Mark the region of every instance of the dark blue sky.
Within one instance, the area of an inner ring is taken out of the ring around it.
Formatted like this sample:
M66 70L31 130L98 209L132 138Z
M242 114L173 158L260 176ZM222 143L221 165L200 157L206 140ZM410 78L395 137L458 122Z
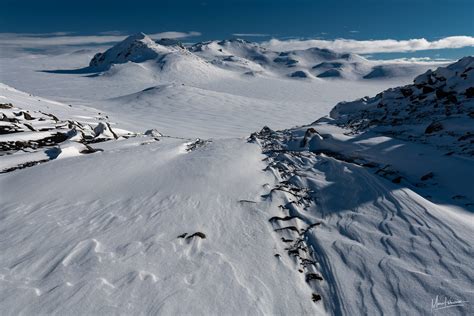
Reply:
M347 1L275 0L231 0L227 1L203 0L143 0L93 0L0 0L0 32L46 32L69 31L83 33L93 33L116 30L128 33L142 31L149 33L173 30L178 31L200 31L203 35L203 39L227 38L233 33L267 33L277 37L310 37L321 36L322 31L325 38L347 37L359 39L376 39L387 38L402 39L423 37L431 39L453 35L474 35L474 0L386 0L382 1L370 0ZM348 31L360 31L352 34Z
M329 0L325 1L311 0L166 0L24 0L0 0L0 33L31 33L72 32L76 35L97 34L101 32L117 31L124 35L141 31L150 34L168 31L186 32L193 31L203 34L185 41L196 41L231 38L236 33L256 33L268 35L261 37L246 37L250 40L261 41L276 38L280 39L297 38L320 38L329 40L340 38L361 40L378 39L389 39L403 40L417 38L425 38L431 41L450 36L460 35L474 36L474 0ZM379 58L417 57L430 57L455 59L467 55L474 55L474 46L454 49L441 49L399 54L379 54L372 56Z

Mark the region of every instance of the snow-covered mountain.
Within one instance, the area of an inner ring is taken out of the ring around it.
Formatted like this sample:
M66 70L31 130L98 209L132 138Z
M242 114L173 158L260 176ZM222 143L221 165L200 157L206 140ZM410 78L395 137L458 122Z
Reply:
M169 47L158 44L143 33L138 33L129 37L115 45L103 53L97 53L90 62L89 66L93 68L102 69L108 69L113 64L119 64L129 62L142 62L148 60L157 58L172 51Z
M173 67L172 63L177 63L183 58L195 61L186 65L189 71L196 67L201 69L203 61L225 70L238 72L245 75L254 76L259 74L297 79L334 78L355 80L360 79L375 79L392 78L420 72L420 65L411 63L406 64L369 61L361 56L349 53L337 53L326 49L312 48L301 50L278 52L267 49L258 44L239 39L203 42L186 46L176 40L166 39L154 41L143 33L139 33L128 37L103 53L96 54L90 62L89 66L96 70L108 70L112 65L130 62L138 63L150 60L156 60L162 69L166 65Z

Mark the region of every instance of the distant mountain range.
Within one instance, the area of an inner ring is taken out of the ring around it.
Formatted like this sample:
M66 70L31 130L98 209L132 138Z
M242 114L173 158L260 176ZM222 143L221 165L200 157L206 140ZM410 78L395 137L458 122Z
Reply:
M203 63L207 64L210 72L213 67L241 73L248 76L262 75L279 76L297 79L314 79L318 78L327 79L335 78L344 79L380 79L414 75L421 72L423 65L406 62L371 61L359 55L350 53L338 53L327 49L313 48L280 52L267 49L259 44L240 39L201 42L191 45L184 45L175 39L163 39L155 41L143 33L138 33L129 37L102 53L97 53L90 62L89 69L99 71L106 71L116 64L121 64L129 62L140 63L151 60L155 60L161 69L174 67L169 63L178 63L184 60L190 61L195 64L187 64L186 67L202 67Z

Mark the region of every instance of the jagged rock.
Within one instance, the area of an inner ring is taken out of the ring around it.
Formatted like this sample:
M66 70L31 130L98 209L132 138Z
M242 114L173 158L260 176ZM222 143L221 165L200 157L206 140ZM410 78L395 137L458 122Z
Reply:
M425 130L425 134L431 134L435 132L437 132L443 130L443 124L442 126L441 122L432 122L430 125L429 124Z

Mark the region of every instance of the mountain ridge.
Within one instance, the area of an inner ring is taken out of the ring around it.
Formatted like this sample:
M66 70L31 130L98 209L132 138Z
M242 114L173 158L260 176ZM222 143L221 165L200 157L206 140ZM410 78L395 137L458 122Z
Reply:
M89 63L89 67L98 71L106 71L113 65L131 62L139 63L156 60L163 60L170 54L181 56L185 58L192 56L196 59L228 71L238 72L247 75L263 74L280 76L288 78L313 80L344 79L354 80L359 79L378 79L391 78L405 75L411 71L416 71L418 65L407 63L402 68L399 63L394 64L389 62L372 61L354 53L338 53L328 49L315 47L281 52L270 50L257 43L238 38L208 41L185 45L176 40L163 38L155 41L143 33L138 33L128 37L102 53L97 53Z

